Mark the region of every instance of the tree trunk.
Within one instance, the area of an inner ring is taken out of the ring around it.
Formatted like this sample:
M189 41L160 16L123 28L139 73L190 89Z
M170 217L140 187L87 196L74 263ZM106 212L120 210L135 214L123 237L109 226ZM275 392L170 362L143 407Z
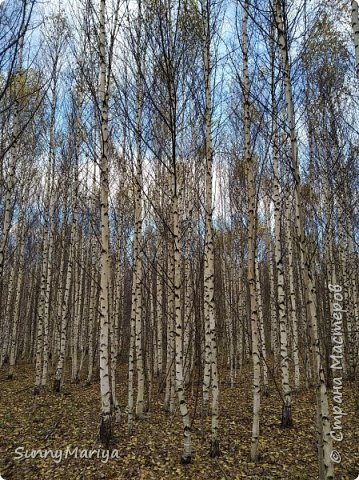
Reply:
M100 0L99 22L100 62L100 80L99 84L101 119L101 148L100 171L100 204L101 226L101 245L100 268L100 342L99 346L100 364L101 413L100 436L101 442L108 446L112 436L111 407L111 396L109 372L109 262L109 210L108 145L108 78L106 78L107 60L105 16L106 6L106 0Z

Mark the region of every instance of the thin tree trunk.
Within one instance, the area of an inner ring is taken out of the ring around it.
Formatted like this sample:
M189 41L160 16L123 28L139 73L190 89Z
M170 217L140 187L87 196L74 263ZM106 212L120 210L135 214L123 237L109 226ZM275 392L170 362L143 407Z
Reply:
M291 318L293 338L292 342L293 348L294 372L294 380L295 388L299 390L300 384L299 353L298 336L298 330L297 309L294 279L293 256L293 246L291 226L291 220L290 199L288 196L286 207L286 235L288 255L288 265L289 287Z
M205 328L205 362L204 385L204 406L207 399L210 381L211 381L212 403L212 416L210 456L215 457L219 455L218 424L219 400L219 391L217 357L216 323L215 312L214 287L214 253L213 232L212 215L213 207L212 203L213 161L212 128L212 87L211 82L212 76L211 53L211 40L210 3L202 2L203 28L203 52L204 74L205 98L205 112L204 116L205 128L205 146L206 162L205 191L205 240L204 263L204 306Z
M243 14L242 33L243 37L243 87L244 109L243 115L244 125L244 160L247 172L247 193L248 215L248 278L250 298L250 310L252 341L253 381L253 416L251 446L250 456L252 461L257 462L259 457L260 393L260 368L259 335L258 310L257 301L255 271L256 251L256 206L255 169L255 162L250 150L250 112L249 81L248 58L248 35L247 30L249 10L249 1L245 0Z
M73 265L73 258L74 242L76 223L73 217L70 237L69 256L68 258L64 294L62 300L61 316L60 345L60 351L56 369L53 390L58 393L61 391L61 386L63 374L63 370L65 361L67 328L68 323L69 303L71 285Z
M334 476L333 464L330 456L332 449L332 439L330 433L329 407L326 384L320 349L318 333L317 313L314 295L314 286L311 269L306 248L302 218L301 185L298 160L298 149L292 90L289 61L288 47L286 39L285 24L283 20L283 12L281 6L281 2L277 0L275 6L275 17L278 31L278 35L281 63L284 79L286 103L291 139L291 156L293 177L294 181L295 197L296 237L298 242L306 305L309 322L310 335L316 371L317 389L318 449L320 480L332 480Z
M108 79L106 78L107 60L105 16L106 6L106 0L100 0L99 22L100 36L100 80L99 84L101 117L101 148L100 171L100 201L101 223L101 246L100 269L100 342L99 346L100 364L101 411L100 439L107 447L112 436L111 405L111 397L109 363L109 262L109 180L108 176L109 172L108 159Z

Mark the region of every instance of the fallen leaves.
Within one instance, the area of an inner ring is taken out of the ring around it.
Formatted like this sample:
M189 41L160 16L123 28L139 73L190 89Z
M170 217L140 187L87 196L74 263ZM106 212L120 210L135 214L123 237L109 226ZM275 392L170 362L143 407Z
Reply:
M208 454L211 417L202 418L198 403L193 424L193 463L189 465L179 465L182 447L182 423L178 412L173 417L163 411L162 395L155 396L151 411L143 420L136 422L134 435L128 437L125 413L121 423L115 426L112 447L120 451L120 458L103 463L100 458L66 458L58 465L50 458L27 459L20 462L14 459L16 447L22 446L26 449L52 449L56 450L77 447L81 449L98 449L99 395L98 384L86 388L82 385L66 383L62 394L55 394L49 390L36 397L32 396L32 365L20 365L15 381L5 381L5 372L1 372L0 427L0 472L6 480L46 480L50 479L73 480L175 480L226 480L259 479L264 480L314 480L318 478L314 423L315 405L312 392L301 391L293 393L293 428L285 430L280 428L280 404L274 388L269 397L262 399L260 448L261 458L257 465L248 459L250 444L252 407L250 389L251 370L243 370L234 389L223 383L221 389L220 439L221 457L212 460ZM344 421L344 439L340 446L343 462L336 469L338 480L352 480L359 470L358 442L359 436L359 421L355 411L354 392L346 384L343 396L348 417ZM126 366L121 366L118 387L122 412L126 409L127 390L126 381ZM195 398L189 398L190 412L194 412Z

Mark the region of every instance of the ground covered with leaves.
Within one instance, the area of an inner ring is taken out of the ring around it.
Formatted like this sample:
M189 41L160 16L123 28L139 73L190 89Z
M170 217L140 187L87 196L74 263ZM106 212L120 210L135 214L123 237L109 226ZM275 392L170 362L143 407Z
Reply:
M197 398L198 386L194 383L189 392L189 401L193 422L193 464L181 466L182 432L179 410L173 416L163 410L163 395L158 393L158 385L153 386L151 409L142 420L136 422L134 435L127 435L126 399L126 365L120 368L119 397L122 409L122 421L114 426L114 438L110 448L117 451L116 458L76 458L74 454L57 463L51 458L28 458L19 460L16 451L49 450L55 451L78 448L79 454L82 449L95 450L103 448L98 439L100 400L98 382L88 386L81 384L72 384L67 380L60 395L53 393L50 388L37 397L32 392L34 377L32 365L19 365L15 379L11 381L6 379L6 369L0 370L0 473L5 480L45 480L49 479L74 480L180 479L213 480L255 479L314 480L318 478L315 436L315 396L313 390L293 392L293 428L284 430L280 428L280 397L274 384L268 397L262 397L260 446L261 458L256 465L249 460L252 413L251 371L248 366L237 376L236 384L232 389L227 382L222 382L220 392L220 457L212 460L209 456L210 417L202 418L200 402ZM342 480L355 480L359 474L359 416L355 409L355 394L351 384L346 383L343 394L343 409L347 415L343 417L343 440L334 444L341 457L341 463L336 466L336 478ZM222 378L227 378L227 372L223 372Z

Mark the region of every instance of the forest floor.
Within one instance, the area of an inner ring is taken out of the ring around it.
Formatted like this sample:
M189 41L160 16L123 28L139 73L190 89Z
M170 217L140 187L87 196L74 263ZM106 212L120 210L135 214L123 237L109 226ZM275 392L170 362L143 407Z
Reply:
M136 422L135 433L129 437L127 433L127 416L123 415L121 423L114 426L114 438L110 448L116 449L118 458L109 459L103 458L77 458L70 456L57 464L52 458L30 458L19 460L15 450L20 447L29 452L38 449L66 452L67 447L92 450L101 448L98 438L100 401L98 383L90 385L65 383L61 394L55 394L49 389L37 397L32 394L34 375L32 365L18 365L16 377L12 381L6 380L6 369L0 369L0 473L5 480L45 480L50 479L73 480L125 480L138 479L149 480L170 479L221 480L250 479L314 480L318 478L315 436L315 396L313 392L301 391L293 393L293 428L283 429L279 427L281 411L280 398L274 386L271 390L270 395L262 398L261 413L260 460L256 465L249 460L252 416L252 393L251 370L246 367L237 379L237 385L232 388L223 381L220 387L220 457L213 459L208 456L210 425L210 417L202 419L195 389L189 399L190 409L193 419L193 463L189 465L180 465L182 441L181 419L178 410L173 416L163 411L163 396L154 388L151 410L144 419ZM354 390L349 383L344 385L342 409L348 414L343 419L343 441L335 443L335 448L341 454L342 460L336 467L336 480L355 480L359 474L359 416L355 409ZM125 411L127 386L125 382L118 385L118 396L121 406ZM120 366L120 378L126 379L126 366ZM330 401L333 395L329 392Z

